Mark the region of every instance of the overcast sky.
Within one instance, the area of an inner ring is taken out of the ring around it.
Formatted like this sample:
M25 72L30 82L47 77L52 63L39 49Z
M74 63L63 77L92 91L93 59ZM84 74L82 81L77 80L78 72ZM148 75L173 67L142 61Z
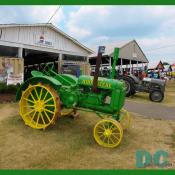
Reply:
M52 23L65 32L81 42L85 45L89 47L96 45L101 45L104 43L108 43L117 41L130 40L135 39L141 47L146 55L150 62L150 66L154 66L159 60L166 61L170 63L175 63L175 6L62 6L57 13L51 21ZM54 11L59 7L57 6L0 6L0 23L46 23L52 15Z

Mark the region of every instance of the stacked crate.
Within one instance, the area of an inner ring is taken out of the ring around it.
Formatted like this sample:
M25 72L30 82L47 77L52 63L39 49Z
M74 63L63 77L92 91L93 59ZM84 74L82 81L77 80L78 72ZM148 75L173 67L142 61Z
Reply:
M12 65L13 70L13 74L20 74L24 72L24 60L20 58L3 57L0 57L0 72L2 72L5 68L6 70L6 66L9 62L10 64L11 65Z
M14 84L21 83L23 82L24 74L24 60L20 58L3 57L0 57L0 82L6 82L8 84Z
M67 61L61 60L63 61L58 61L58 72L60 72L61 68L60 70L61 65L65 64L63 63L68 64L75 65L79 65L82 73L84 75L90 75L91 71L91 67L89 63L85 62L75 61Z

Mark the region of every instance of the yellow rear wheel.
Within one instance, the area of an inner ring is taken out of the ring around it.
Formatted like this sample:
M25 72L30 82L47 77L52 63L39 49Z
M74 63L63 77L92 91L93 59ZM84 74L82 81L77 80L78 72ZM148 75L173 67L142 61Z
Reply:
M21 99L19 104L20 106L20 114L24 121L26 125L36 129L44 129L50 125L55 123L55 121L60 114L60 101L59 97L54 89L46 85L38 84L36 85L29 85L27 89L22 93Z
M95 125L93 134L95 139L98 144L105 147L112 148L117 147L121 142L123 135L123 131L121 126L120 123L115 120L111 119L102 119Z
M121 109L120 113L120 117L119 121L123 129L124 130L129 128L131 124L131 119L130 115L128 111L124 109Z

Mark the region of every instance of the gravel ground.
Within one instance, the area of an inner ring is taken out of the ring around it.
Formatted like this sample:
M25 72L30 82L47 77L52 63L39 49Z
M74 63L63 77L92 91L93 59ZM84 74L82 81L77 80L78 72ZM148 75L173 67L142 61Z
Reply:
M160 119L175 120L175 105L174 107L170 107L162 105L159 103L147 103L138 102L127 100L126 99L125 105L125 109L129 111L130 112L136 113L145 116L150 117L156 119Z

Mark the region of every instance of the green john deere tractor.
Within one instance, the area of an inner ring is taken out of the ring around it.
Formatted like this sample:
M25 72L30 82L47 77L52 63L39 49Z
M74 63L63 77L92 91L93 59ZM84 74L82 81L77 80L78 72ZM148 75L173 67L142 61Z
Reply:
M125 98L125 86L123 82L114 79L112 74L110 79L98 77L101 57L104 52L104 47L100 45L98 53L98 60L97 58L95 77L82 75L78 79L74 76L66 74L57 74L53 69L53 64L47 64L42 72L38 71L31 71L32 78L30 78L22 84L16 95L16 99L19 100L20 114L26 125L36 129L44 129L50 125L55 124L57 117L67 116L71 115L75 117L78 115L77 110L84 110L90 112L95 112L101 119L95 126L93 131L94 137L97 143L105 147L109 147L113 148L119 145L122 139L123 135L123 129L129 128L130 121L130 117L127 111L121 108L124 106ZM118 57L119 49L115 48L115 52ZM115 68L115 64L113 67Z

